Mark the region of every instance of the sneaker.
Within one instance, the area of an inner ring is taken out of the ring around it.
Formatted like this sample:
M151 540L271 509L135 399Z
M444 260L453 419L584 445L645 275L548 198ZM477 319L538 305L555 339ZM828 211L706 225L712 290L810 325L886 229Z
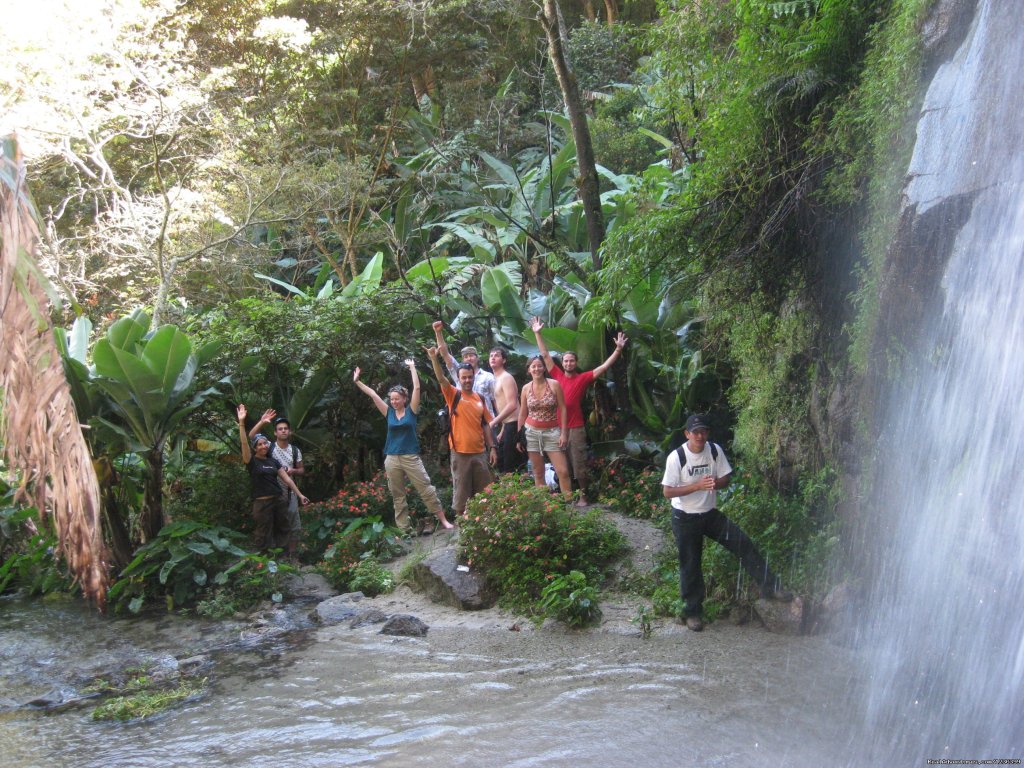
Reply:
M703 619L699 616L688 616L685 620L686 627L690 630L695 632L699 632L703 630L704 626Z

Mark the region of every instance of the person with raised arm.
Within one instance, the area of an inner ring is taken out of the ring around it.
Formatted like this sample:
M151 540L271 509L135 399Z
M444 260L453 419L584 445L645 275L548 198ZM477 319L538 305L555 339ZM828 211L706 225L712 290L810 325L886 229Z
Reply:
M473 391L481 397L492 414L498 410L495 400L495 375L481 368L477 349L473 346L466 346L461 349L462 362L471 366L473 373ZM443 322L438 320L431 323L435 334L436 345L443 364L449 370L454 386L459 387L458 364L455 358L451 353L443 337Z
M404 361L411 373L412 394L402 385L392 386L388 392L388 403L384 402L375 391L360 380L360 368L356 367L353 374L353 380L357 387L367 395L387 421L387 435L384 448L385 460L384 466L389 488L393 501L396 526L404 532L410 532L412 528L407 500L407 483L411 484L443 529L454 528L447 519L442 505L421 459L417 427L420 398L420 382L414 360L410 358ZM422 535L428 535L434 532L436 525L423 528Z
M619 358L628 339L620 330L614 340L615 348L606 360L591 371L580 371L577 366L578 358L574 351L566 351L561 355L562 368L556 365L541 334L544 324L538 316L531 319L531 328L535 335L537 345L548 372L562 387L568 413L568 455L570 471L580 488L580 497L577 504L584 507L590 503L587 457L587 435L582 409L582 403L587 389L595 379L605 373Z
M277 460L271 456L271 442L264 434L258 433L250 440L247 435L245 425L247 410L245 404L238 404L236 411L238 420L242 459L250 474L253 504L252 512L256 525L254 543L257 549L264 551L286 544L290 533L287 512L287 499L282 493L282 486L290 489L304 507L310 500L300 492L292 479Z
M565 451L567 440L567 411L561 387L556 380L546 378L544 362L539 355L531 359L527 369L532 379L522 386L518 427L523 433L526 450L529 456L536 487L546 487L544 455L549 458L558 478L560 489L564 497L571 498L572 486Z
M261 431L263 426L273 424L275 437L269 455L277 460L293 480L303 475L305 470L301 450L291 440L291 432L290 421L284 416L278 417L275 409L267 409L257 423L249 431L248 436L250 441ZM302 534L298 497L282 483L281 487L287 498L289 535L286 544L286 550L289 557L294 559L298 544Z
M488 465L497 461L497 447L489 424L494 417L481 396L473 391L474 373L472 366L466 362L457 366L459 389L454 388L448 381L441 365L441 356L437 347L430 347L426 349L449 412L450 430L447 438L450 449L450 457L453 486L453 510L456 516L464 515L468 499L489 487L494 480Z

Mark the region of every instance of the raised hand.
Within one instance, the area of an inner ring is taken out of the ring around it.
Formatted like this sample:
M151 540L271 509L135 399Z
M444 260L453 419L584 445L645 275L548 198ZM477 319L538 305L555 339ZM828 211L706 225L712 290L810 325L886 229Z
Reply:
M247 410L245 404L239 403L236 410L239 421L244 421L247 416Z
M614 341L616 347L620 350L625 346L628 341L628 337L625 336L623 332L620 331L617 335Z
M358 382L360 378L361 372L360 368L358 366L354 369L353 376L353 382Z
M544 328L544 324L538 316L534 316L530 322L530 327L534 333L538 333Z
M266 423L271 423L276 416L276 411L273 409L267 409L263 414L261 418L261 422Z
M415 361L412 357L404 359L404 364L411 369L415 368Z
M437 357L438 353L437 347L424 347L425 351L432 360Z
M439 331L443 329L443 321L437 320L432 323L432 327L435 331Z

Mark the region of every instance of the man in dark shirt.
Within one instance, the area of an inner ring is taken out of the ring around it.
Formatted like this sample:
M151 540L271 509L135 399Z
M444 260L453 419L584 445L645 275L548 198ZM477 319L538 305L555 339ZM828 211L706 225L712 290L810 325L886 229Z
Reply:
M271 442L264 434L258 434L253 437L251 445L246 434L245 423L247 412L245 404L239 404L237 408L242 458L250 474L253 502L252 512L256 525L254 544L258 550L265 551L274 547L276 543L287 537L289 530L287 497L282 494L282 487L289 488L304 507L310 500L300 492L292 479L278 461L270 455Z

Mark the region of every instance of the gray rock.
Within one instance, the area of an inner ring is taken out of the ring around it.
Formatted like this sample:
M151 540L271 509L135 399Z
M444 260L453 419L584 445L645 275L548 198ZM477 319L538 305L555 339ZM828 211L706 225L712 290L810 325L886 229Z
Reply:
M372 624L378 624L387 621L389 615L378 609L370 608L372 609L361 610L352 620L349 626L353 629Z
M294 600L300 602L320 602L338 594L337 590L334 589L322 575L311 570L304 570L288 577L284 582L283 591Z
M963 41L972 20L977 4L977 0L937 0L929 12L921 28L921 39L925 56L925 70L928 80L939 65L950 58Z
M62 691L56 688L53 688L45 693L25 702L22 706L32 708L50 709L61 704L65 701L65 697Z
M415 637L425 637L430 627L421 620L415 616L404 614L396 614L388 619L381 630L381 634Z
M327 599L319 603L309 615L312 620L323 625L333 625L348 620L362 612L355 604L363 599L362 593L348 593Z
M213 661L209 655L205 654L196 655L181 659L177 662L182 675L191 675L196 674L200 671L212 667Z
M447 547L433 553L416 565L413 570L413 578L416 584L432 601L452 606L461 610L480 610L492 607L496 601L496 595L480 575L472 571L458 571L457 550L453 547Z
M790 635L799 635L805 633L805 600L798 596L788 603L775 600L758 599L754 605L754 613L767 630L776 633Z

